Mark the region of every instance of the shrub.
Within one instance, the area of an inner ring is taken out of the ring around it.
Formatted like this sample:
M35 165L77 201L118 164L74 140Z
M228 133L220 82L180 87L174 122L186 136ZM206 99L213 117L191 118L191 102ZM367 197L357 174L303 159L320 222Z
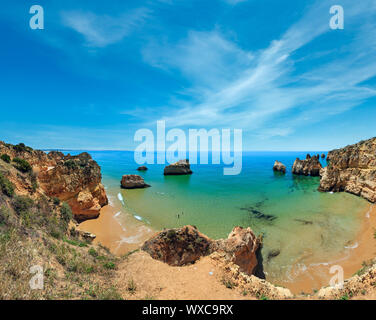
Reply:
M15 168L24 173L30 172L32 171L32 167L29 162L23 159L17 157L13 159L13 161L15 164Z
M14 187L12 183L0 173L0 189L2 192L4 194L9 197L13 197L14 193Z
M96 257L98 256L98 252L93 248L90 248L88 252L91 256Z
M60 205L60 199L56 197L53 197L52 201L53 200L54 205Z
M72 219L73 215L70 207L69 204L68 204L64 202L62 205L62 208L60 209L61 217L62 218L64 222L69 223L70 220Z
M30 198L26 196L16 196L13 201L13 207L17 214L21 215L25 213L33 207L34 203L34 201Z
M33 149L32 148L27 146L23 143L19 143L18 145L14 145L13 148L16 152L31 152Z
M130 294L135 294L135 293L137 289L137 287L133 279L132 279L128 281L127 289Z
M77 165L75 161L71 160L66 160L68 161L65 161L64 165L69 169L76 169L77 167Z
M2 154L0 158L5 162L8 163L12 162L11 161L11 160L10 156L6 154Z
M103 264L103 267L106 269L112 270L115 269L116 266L115 265L113 262L107 262Z

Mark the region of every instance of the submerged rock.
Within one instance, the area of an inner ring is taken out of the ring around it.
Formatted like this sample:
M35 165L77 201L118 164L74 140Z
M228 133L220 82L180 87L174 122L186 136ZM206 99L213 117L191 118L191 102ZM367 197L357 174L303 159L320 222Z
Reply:
M150 187L150 185L146 184L141 176L137 175L123 175L122 178L121 183L121 187L125 189L130 189L143 188Z
M164 175L186 175L191 174L193 173L190 168L189 160L187 159L185 160L181 160L173 164L171 164L169 165L164 168Z
M280 250L278 249L273 249L269 251L267 256L267 260L269 261L274 258L278 256L279 254L280 256Z
M292 168L292 173L297 175L312 176L319 176L320 174L320 170L322 169L322 165L319 161L318 156L314 156L312 157L308 154L306 158L306 160L300 160L298 157L295 161Z
M186 226L181 228L165 230L157 234L152 238L143 244L142 249L151 255L153 258L174 266L182 266L188 264L193 263L203 256L211 254L215 252L221 254L225 259L238 265L241 271L250 275L254 273L258 264L256 253L261 247L261 239L255 236L250 228L235 227L229 235L227 239L213 240L201 233L194 226Z
M327 156L328 166L321 170L320 174L321 176L319 191L329 192L327 191L339 192L343 191L360 196L374 203L376 202L376 137L344 148L330 151Z
M286 166L282 163L278 161L275 161L273 168L273 170L279 172L286 173Z
M140 166L140 167L136 169L139 171L146 171L149 169L145 166Z

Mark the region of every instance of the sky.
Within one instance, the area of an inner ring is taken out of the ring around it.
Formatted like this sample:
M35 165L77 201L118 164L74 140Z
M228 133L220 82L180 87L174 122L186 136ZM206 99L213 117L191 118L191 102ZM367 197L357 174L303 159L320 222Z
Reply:
M44 0L22 1L4 0L0 12L0 34L2 41L0 53L0 140L12 143L23 142L35 148L106 150L134 150L138 143L134 141L135 132L140 129L155 130L157 120L165 120L167 129L180 128L186 132L190 129L243 129L243 150L330 150L376 136L376 0L328 0L207 0L90 0ZM34 30L29 27L30 7L37 4L44 8L44 30ZM333 30L328 26L332 16L329 11L332 5L341 5L344 10L344 29Z

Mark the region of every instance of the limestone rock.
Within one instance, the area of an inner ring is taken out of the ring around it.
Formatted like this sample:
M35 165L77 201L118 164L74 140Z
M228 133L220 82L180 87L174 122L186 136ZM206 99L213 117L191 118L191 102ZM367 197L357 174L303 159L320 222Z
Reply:
M121 187L125 189L130 189L143 188L150 187L150 185L146 184L141 176L137 175L123 175L121 182Z
M329 191L338 192L344 191L350 193L360 196L374 203L376 202L376 137L344 148L330 151L327 156L328 166L321 170L320 174L321 176L319 190L327 192Z
M286 166L282 163L278 161L275 161L273 168L273 170L279 172L286 173Z
M173 164L171 164L165 167L164 171L164 175L186 175L191 174L193 173L190 168L189 160L187 159L185 160L181 160Z
M180 266L193 263L201 257L214 253L218 253L228 261L235 263L240 267L240 271L250 275L254 273L258 262L256 252L261 246L261 239L255 236L250 228L235 227L229 235L227 239L213 240L201 233L194 226L186 226L181 228L175 229L165 230L157 234L149 240L144 243L142 249L150 254L153 258L174 266Z
M320 175L320 171L322 168L322 166L318 158L318 156L314 156L312 157L308 154L305 160L300 160L298 157L293 164L292 173L297 175L314 176L318 176Z
M141 166L136 170L141 171L146 171L149 169L145 166Z

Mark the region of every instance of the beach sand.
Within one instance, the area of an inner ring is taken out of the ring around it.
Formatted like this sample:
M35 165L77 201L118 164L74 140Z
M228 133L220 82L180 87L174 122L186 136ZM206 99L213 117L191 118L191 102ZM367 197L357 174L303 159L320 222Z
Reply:
M289 289L295 294L310 294L324 286L328 286L330 279L335 275L330 273L331 267L335 265L342 266L344 273L344 279L351 277L355 273L362 268L362 262L372 260L376 255L376 239L373 237L376 229L376 206L370 205L366 212L363 213L362 224L361 229L353 243L349 243L347 247L339 255L335 257L329 262L324 261L320 264L312 265L304 270L297 270L293 281L281 281L275 284L284 286ZM99 243L107 247L115 254L119 256L136 249L140 248L143 242L152 236L156 231L143 223L138 221L130 214L119 213L122 208L109 205L102 209L99 219L85 221L80 224L80 229L93 233L97 236L94 242ZM305 261L305 265L310 265L309 262ZM299 260L295 265L299 266Z

